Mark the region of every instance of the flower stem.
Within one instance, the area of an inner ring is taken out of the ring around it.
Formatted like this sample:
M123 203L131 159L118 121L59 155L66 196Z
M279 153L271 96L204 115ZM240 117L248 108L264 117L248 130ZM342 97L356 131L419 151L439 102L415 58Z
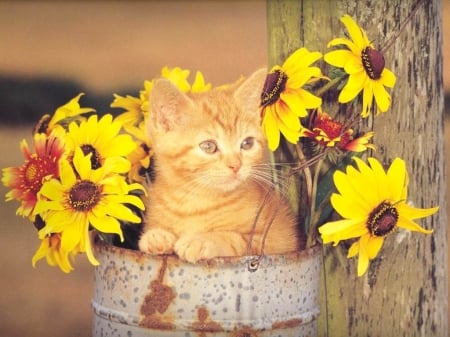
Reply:
M340 76L342 77L337 77L333 79L327 83L322 87L317 90L316 95L317 96L321 97L322 96L329 90L338 84L345 76Z
M314 174L312 186L311 196L310 219L307 242L307 247L310 247L313 243L315 238L314 231L316 227L316 222L319 218L316 214L316 204L317 190L318 184L321 168L323 162L323 158L321 158L317 163Z
M312 178L311 174L310 165L304 165L303 170L302 168L305 178L306 185L307 191L308 205L311 205L312 199L311 200L312 190ZM296 143L295 146L296 151L299 158L300 163L304 163L306 162L306 158L299 143Z

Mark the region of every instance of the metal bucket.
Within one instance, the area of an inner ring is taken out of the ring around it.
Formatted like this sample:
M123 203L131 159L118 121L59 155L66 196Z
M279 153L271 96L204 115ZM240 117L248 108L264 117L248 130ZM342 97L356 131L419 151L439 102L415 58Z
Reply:
M248 263L253 257L217 258L196 264L185 263L174 256L153 256L137 251L125 249L96 242L94 249L96 257L100 263L95 272L95 285L92 303L93 313L93 337L165 336L176 337L199 336L238 337L289 336L295 337L308 336L317 336L317 318L319 311L320 251L318 247L292 254L267 256L263 257L257 270L253 272L248 271Z

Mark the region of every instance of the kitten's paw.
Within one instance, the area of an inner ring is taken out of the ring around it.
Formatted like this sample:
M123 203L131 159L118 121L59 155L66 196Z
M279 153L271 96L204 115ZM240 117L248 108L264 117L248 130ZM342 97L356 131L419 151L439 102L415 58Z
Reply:
M216 242L205 237L200 234L194 235L188 236L183 236L175 243L174 248L175 253L181 258L191 263L195 263L203 259L208 259L220 256L229 256L234 255L233 249L227 249L226 245L220 245Z
M139 249L144 252L152 254L172 254L174 251L173 247L176 240L176 236L172 233L166 230L159 228L152 228L143 233L139 241Z

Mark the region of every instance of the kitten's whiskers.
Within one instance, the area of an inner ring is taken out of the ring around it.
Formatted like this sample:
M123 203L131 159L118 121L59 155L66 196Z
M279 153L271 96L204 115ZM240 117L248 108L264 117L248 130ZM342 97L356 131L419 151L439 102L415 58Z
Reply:
M290 184L289 180L289 174L284 170L282 166L290 168L292 165L288 164L272 163L263 163L263 164L252 165L252 173L251 177L257 182L261 182L270 186L275 186L282 194L286 194Z

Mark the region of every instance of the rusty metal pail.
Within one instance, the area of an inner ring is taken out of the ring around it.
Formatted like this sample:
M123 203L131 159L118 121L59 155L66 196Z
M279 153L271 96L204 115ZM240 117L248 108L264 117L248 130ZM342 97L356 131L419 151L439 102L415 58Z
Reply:
M296 337L317 335L317 317L319 313L320 248L316 247L301 252L283 255L264 256L257 270L251 273L248 268L249 257L217 258L196 264L185 263L174 256L153 256L137 251L111 246L101 242L95 242L94 253L101 264L95 269L93 301L93 337L113 337L167 336L174 337L200 336L207 337L244 337L289 336Z

